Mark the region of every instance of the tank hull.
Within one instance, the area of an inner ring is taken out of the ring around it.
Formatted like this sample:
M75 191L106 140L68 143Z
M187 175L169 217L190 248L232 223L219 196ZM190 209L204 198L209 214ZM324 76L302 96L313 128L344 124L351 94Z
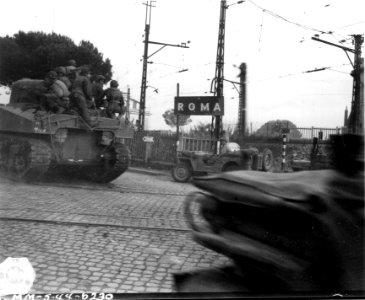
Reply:
M92 120L95 125L91 128L79 115L54 114L41 111L23 104L13 104L0 108L0 174L12 179L29 181L40 180L54 171L66 173L70 176L75 176L87 179L94 182L107 183L117 178L127 170L131 154L125 142L133 137L133 128L127 125L123 119L112 119L93 116Z

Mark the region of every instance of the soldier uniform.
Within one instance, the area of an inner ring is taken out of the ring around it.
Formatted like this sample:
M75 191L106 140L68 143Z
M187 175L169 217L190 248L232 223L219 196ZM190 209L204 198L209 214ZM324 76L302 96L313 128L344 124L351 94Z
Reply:
M66 87L62 82L57 79L57 73L54 71L50 71L46 76L44 80L42 89L41 94L41 107L48 111L55 113L62 113L67 109L68 103L62 100L63 95L66 95L68 91Z
M70 60L67 62L67 66L65 68L66 73L65 74L71 82L72 84L75 81L78 75L77 71L78 71L77 67L76 66L76 61L74 60Z
M106 97L106 103L105 103L107 107L107 116L111 118L115 117L114 113L119 113L121 117L125 112L124 105L124 100L122 92L118 89L119 84L116 80L112 80L110 84L110 88L108 89L104 92L104 97L102 98Z
M96 108L100 108L103 104L103 100L104 90L103 88L105 77L101 75L97 75L92 83L92 94Z
M55 69L56 73L57 71L58 79L64 83L69 90L71 90L72 84L70 80L66 75L66 68L61 66L60 66Z
M74 105L78 108L84 120L90 125L90 115L88 109L93 106L92 98L91 85L90 81L88 77L89 73L89 69L86 67L82 67L80 70L80 75L78 75L73 84L71 97Z

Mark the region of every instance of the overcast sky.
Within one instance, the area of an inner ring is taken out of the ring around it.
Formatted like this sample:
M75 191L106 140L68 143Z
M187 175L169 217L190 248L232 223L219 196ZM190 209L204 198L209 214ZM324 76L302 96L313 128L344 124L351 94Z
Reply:
M344 40L343 45L353 48L351 34L364 34L365 1L361 0L253 0L234 5L238 1L226 1L231 5L226 13L225 65L224 69L225 79L239 81L237 66L243 62L247 64L247 90L248 120L255 128L270 120L289 119L298 126L334 127L343 125L344 109L351 106L352 78L349 74L352 68L343 50L310 39L316 34L322 39L338 44ZM13 0L1 2L2 16L0 20L0 36L12 35L21 30L51 32L68 36L77 44L83 39L92 42L105 57L111 59L115 78L124 92L130 86L132 98L139 100L142 72L143 39L146 7L142 3L147 1L127 0L107 0L101 1L87 0ZM152 11L150 41L175 44L190 41L189 49L167 47L151 57L148 66L148 84L146 105L151 114L148 122L151 129L167 129L162 117L163 112L172 107L176 93L176 84L180 82L180 96L209 95L211 81L214 76L217 47L220 0L157 0ZM238 93L231 83L224 83L225 108L224 123L234 125L238 120ZM149 44L149 55L157 50L160 46ZM194 117L194 120L209 122L211 117ZM312 69L330 67L325 71L305 73ZM183 68L189 71L180 73ZM321 32L333 32L328 35Z

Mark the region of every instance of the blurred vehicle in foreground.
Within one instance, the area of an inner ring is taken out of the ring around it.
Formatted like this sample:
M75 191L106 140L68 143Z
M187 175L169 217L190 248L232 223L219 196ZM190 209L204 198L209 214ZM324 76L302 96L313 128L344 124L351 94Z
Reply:
M308 292L351 295L358 293L365 295L364 234L364 161L363 140L362 136L346 135L335 138L335 169L297 172L291 173L266 173L250 171L239 171L223 173L194 179L194 184L203 191L187 196L185 208L188 222L193 230L192 236L195 241L230 258L232 263L219 269L198 270L175 275L176 290L182 292L225 292L274 293Z

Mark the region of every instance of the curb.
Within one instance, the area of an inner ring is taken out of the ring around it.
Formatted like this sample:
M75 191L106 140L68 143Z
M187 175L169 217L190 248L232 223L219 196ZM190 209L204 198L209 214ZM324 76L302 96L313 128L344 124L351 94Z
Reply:
M149 175L156 176L161 176L168 175L168 172L166 171L162 171L154 169L139 168L135 167L129 167L127 171Z

